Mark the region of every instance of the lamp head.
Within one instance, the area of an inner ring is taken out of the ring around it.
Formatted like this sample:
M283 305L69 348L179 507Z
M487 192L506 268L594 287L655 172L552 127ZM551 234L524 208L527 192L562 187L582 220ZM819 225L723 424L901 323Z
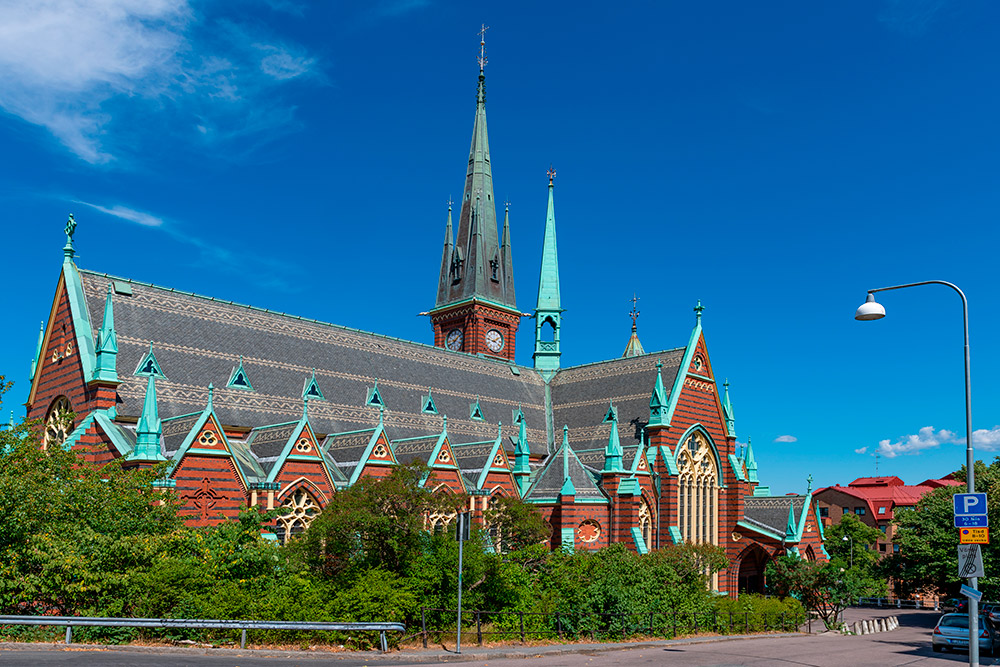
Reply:
M875 300L873 293L869 292L865 303L858 308L855 315L855 319L861 321L877 320L885 317L885 308Z
M849 537L845 535L845 536L842 537L842 541L849 541Z

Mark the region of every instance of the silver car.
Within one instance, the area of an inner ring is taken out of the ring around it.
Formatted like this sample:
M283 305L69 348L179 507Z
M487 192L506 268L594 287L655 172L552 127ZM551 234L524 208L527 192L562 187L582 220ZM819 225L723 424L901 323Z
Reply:
M969 645L969 623L968 614L950 613L942 616L933 631L932 638L932 647L935 653L950 648L967 650ZM1000 642L996 627L988 617L982 615L979 619L979 644L980 652L987 655L995 655Z

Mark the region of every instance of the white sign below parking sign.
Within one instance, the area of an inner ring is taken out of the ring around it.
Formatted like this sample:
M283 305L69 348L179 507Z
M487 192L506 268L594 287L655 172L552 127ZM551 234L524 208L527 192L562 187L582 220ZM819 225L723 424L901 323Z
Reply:
M976 578L985 576L983 561L981 552L978 544L960 544L958 547L958 573L961 578Z

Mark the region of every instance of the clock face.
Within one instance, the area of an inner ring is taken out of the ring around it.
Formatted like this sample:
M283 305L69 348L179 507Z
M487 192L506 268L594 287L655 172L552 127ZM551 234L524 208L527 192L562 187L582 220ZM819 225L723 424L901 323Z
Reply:
M446 338L446 344L449 349L456 351L461 351L464 337L462 330L458 329L454 329L449 331Z
M498 352L504 348L504 338L500 331L491 328L485 335L485 341L488 349L494 352Z

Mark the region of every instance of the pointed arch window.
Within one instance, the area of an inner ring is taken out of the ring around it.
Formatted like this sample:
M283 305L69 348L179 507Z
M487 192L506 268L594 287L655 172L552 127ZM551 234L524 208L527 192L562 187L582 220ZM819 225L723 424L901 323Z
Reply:
M277 518L277 535L282 544L286 544L293 538L303 533L316 516L320 513L320 508L313 497L304 489L299 488L281 504L281 508L286 512Z
M454 512L449 513L437 511L428 515L426 522L427 529L434 535L444 534L447 530L452 521L456 518L457 514Z
M644 544L645 543L647 550L653 550L653 514L649 504L645 498L641 498L639 509L638 522Z
M700 432L695 432L688 437L681 446L677 457L678 473L678 527L684 540L696 544L706 543L718 545L718 470L713 450L706 437Z

